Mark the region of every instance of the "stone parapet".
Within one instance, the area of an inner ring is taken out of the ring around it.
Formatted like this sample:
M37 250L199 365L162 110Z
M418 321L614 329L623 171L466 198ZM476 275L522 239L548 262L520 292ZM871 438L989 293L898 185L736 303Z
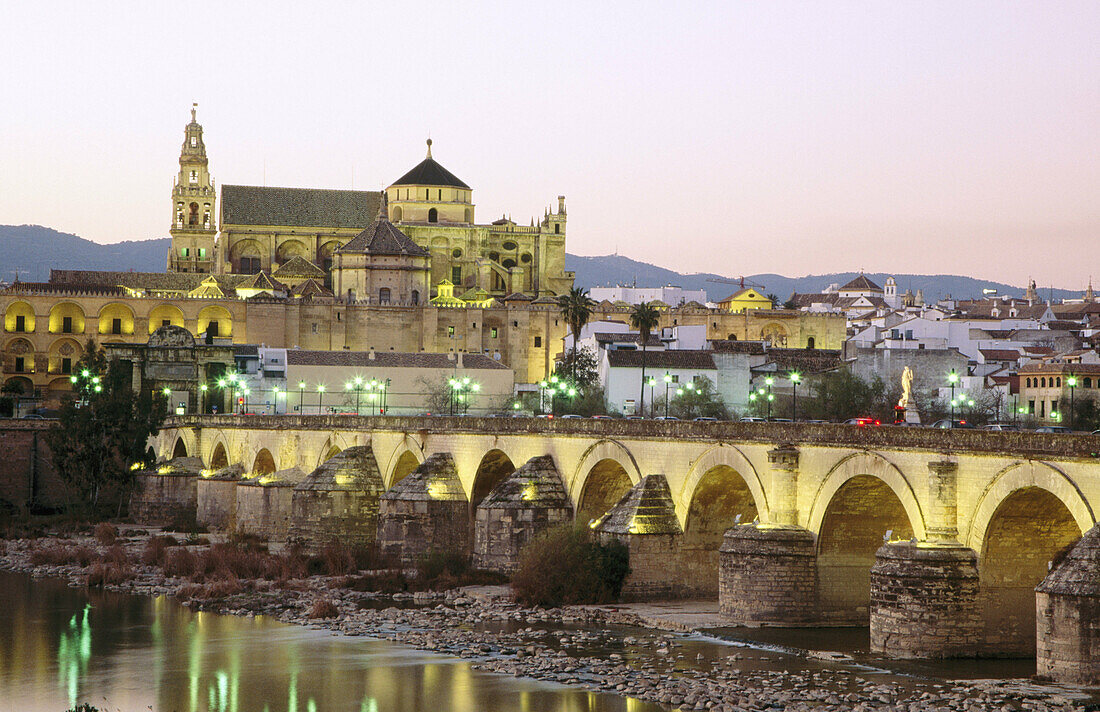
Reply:
M734 622L792 624L808 623L816 617L817 599L815 537L809 530L789 525L739 525L727 530L719 554L719 609L722 616Z
M1073 547L1063 560L1054 564L1051 571L1036 589L1037 636L1036 643L1036 672L1039 677L1061 683L1092 686L1100 685L1100 524L1089 530Z
M870 633L872 651L894 658L942 658L975 656L981 652L983 623L978 602L979 583L976 552L959 544L896 542L884 545L876 553L876 562L871 572Z

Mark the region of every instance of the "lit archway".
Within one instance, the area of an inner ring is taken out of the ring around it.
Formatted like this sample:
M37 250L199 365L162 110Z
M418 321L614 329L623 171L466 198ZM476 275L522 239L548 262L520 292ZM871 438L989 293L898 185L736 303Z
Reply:
M83 334L85 330L85 315L80 306L71 302L62 302L53 306L50 311L49 322L49 332L55 334Z
M160 304L152 309L149 313L148 320L148 333L151 334L159 328L163 326L171 325L184 328L184 315L181 309L175 305L167 304Z
M232 337L232 315L226 308L215 305L210 305L203 308L198 315L198 334L206 333L211 337Z
M6 307L4 317L4 327L6 332L25 333L35 332L35 313L30 304L24 301L14 301Z
M275 461L271 453L265 448L256 453L252 469L252 475L266 475L274 473L277 469Z
M817 542L817 562L819 595L822 613L827 618L851 622L867 620L870 597L870 571L875 562L875 553L882 545L888 533L892 539L911 539L914 535L914 528L900 499L886 482L872 475L860 475L848 479L835 491L824 511Z
M210 465L211 469L216 471L224 468L228 466L228 459L226 449L223 443L219 442L215 447L214 451L211 458Z
M392 487L411 473L419 466L420 462L413 452L406 450L398 457L389 479L389 486Z
M120 303L112 303L104 306L100 311L98 317L98 333L102 335L132 335L134 331L134 312L128 305Z
M318 466L320 466L340 453L342 450L338 445L326 443L321 452L321 456L318 462Z
M83 347L73 338L61 338L54 342L50 347L48 355L48 374L70 375L77 362L83 354ZM66 382L66 388L70 385Z
M1016 490L1000 502L986 528L979 565L980 593L985 629L985 643L1002 655L1031 655L1035 654L1036 613L1034 588L1047 575L1049 563L1059 551L1076 541L1082 532L1069 509L1057 496L1040 487L1030 486Z
M693 586L705 593L718 593L718 552L723 540L724 533L739 520L745 523L752 522L758 515L757 505L746 479L738 471L727 465L717 465L706 471L695 486L687 513L682 550L682 562Z
M172 458L187 458L187 447L182 437L178 437L173 448Z
M475 509L487 495L516 469L510 458L502 450L494 449L483 455L475 474L470 499L471 507Z
M587 523L604 515L631 489L633 483L626 469L616 459L606 458L600 460L593 465L585 478L577 506L577 522Z

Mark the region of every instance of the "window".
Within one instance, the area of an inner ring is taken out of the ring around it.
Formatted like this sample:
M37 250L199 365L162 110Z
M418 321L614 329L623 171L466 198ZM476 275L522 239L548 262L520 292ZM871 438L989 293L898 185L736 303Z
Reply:
M452 266L452 271L451 280L453 284L457 285L461 283L462 277L462 271L461 266Z
M411 297L411 302L414 306L419 304L420 294L418 290L412 290Z
M62 333L73 333L72 316L67 316L62 318Z
M491 338L498 338L498 329L494 327L495 328L491 328L490 332Z
M448 336L453 338L455 334L455 327L453 326L448 326Z
M454 258L461 258L463 253L461 249L457 248L455 248L452 252L453 259Z
M555 234L560 234L560 224L555 224Z
M197 171L192 170L190 173L189 177L189 181L192 185L197 183Z
M1083 387L1086 388L1091 388L1092 386L1092 382L1090 377L1085 377L1083 380Z
M1028 403L1028 413L1030 414L1034 414L1035 412L1035 401L1033 400L1029 400Z
M168 319L163 319L161 325L162 326L167 326L171 325L171 321Z
M318 332L318 324L314 322L314 323L311 324L311 330L312 334L317 334Z
M807 349L814 349L815 347L815 337L812 337L812 336L807 338Z
M190 203L189 208L188 226L194 226L198 225L199 217L198 213L199 207L197 203Z
M25 361L24 357L15 357L15 371L20 373L25 371Z
M679 383L680 379L679 375L672 375L671 380L672 383Z
M1061 387L1062 383L1061 382L1061 377L1059 377L1055 380L1057 380L1056 386L1059 387Z
M525 253L521 256L520 261L525 264L530 263L532 258L530 254L529 253Z
M513 321L513 326L514 328L518 328L518 321L516 320Z
M1029 377L1025 379L1026 387L1030 388L1032 384L1031 383L1031 378Z
M430 191L429 189L425 189L425 200L429 200L430 198Z
M437 191L438 195L437 196L437 200L442 200L441 191L442 193L441 189L438 189Z
M1039 401L1039 416L1041 417L1045 417L1045 401Z
M72 363L71 358L61 358L61 374L71 374L72 370Z
M199 257L200 259L204 259L206 255L205 254L205 248L198 248L199 253Z
M1046 386L1046 381L1045 377L1042 377L1040 380L1040 386L1045 388Z
M208 337L217 337L219 333L219 326L218 321L212 320L208 322L206 333Z
M112 328L111 333L117 335L122 334L122 322L121 318L113 318L112 321Z
M1055 399L1051 401L1051 406L1050 411L1052 415L1057 412L1058 403Z
M391 297L391 289L383 287L379 289L379 304L386 304L390 303Z
M542 341L541 336L535 336L534 339L534 347L539 348L542 346Z
M438 213L436 208L430 208L428 212L428 222L434 223L438 221Z
M25 315L16 315L15 330L17 332L25 332L26 330Z
M260 257L242 257L240 260L240 273L245 274L256 274L260 272Z
M193 147L197 147L197 137L193 135L190 138L190 145Z
M186 248L182 248L182 256L186 258L187 257L189 256L189 248L184 247Z

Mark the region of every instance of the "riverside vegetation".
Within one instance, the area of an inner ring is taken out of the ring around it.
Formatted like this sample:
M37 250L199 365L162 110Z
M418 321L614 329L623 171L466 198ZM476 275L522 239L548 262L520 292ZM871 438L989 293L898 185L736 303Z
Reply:
M464 557L438 552L426 557L417 573L394 568L373 549L354 549L335 542L312 553L292 546L270 551L265 543L247 538L221 540L199 534L166 533L154 529L103 524L63 528L59 531L12 531L0 544L0 568L67 579L71 584L153 596L168 595L193 608L232 615L266 615L287 623L324 628L348 636L369 636L471 660L475 669L536 679L632 697L678 709L744 712L769 709L796 712L837 712L841 710L944 711L1083 711L1087 707L1071 695L1019 681L944 682L928 679L884 678L856 668L788 658L783 670L759 668L761 660L777 659L773 653L715 644L693 657L699 638L650 629L623 629L649 623L630 607L567 605L552 608L520 605L505 586L477 586L502 581L502 577L469 570ZM524 590L523 576L532 576L540 566L604 560L608 578L577 581L587 598L608 599L625 572L620 551L600 548L569 526L547 534L527 549L516 583L517 592ZM535 586L524 595L558 597L558 582L570 578L554 568L540 577L551 586ZM576 590L566 590L562 598L580 597ZM550 553L564 553L557 562Z

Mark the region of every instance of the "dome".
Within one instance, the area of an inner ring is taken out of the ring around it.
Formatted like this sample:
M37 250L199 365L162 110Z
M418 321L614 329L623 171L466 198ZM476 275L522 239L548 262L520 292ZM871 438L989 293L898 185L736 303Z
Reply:
M390 187L411 185L422 186L435 186L452 187L470 190L470 187L433 159L431 155L431 138L427 140L428 149L427 157L395 182Z

